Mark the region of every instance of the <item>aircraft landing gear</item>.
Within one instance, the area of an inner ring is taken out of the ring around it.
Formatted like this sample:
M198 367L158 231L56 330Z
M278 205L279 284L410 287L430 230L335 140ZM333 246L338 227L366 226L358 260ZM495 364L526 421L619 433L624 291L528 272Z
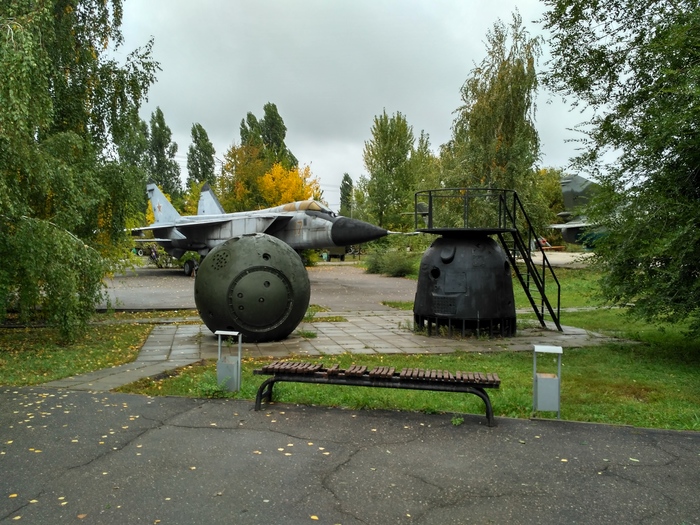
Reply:
M191 259L189 259L184 263L183 267L184 273L188 277L193 275L197 271L198 267L198 265L195 260Z

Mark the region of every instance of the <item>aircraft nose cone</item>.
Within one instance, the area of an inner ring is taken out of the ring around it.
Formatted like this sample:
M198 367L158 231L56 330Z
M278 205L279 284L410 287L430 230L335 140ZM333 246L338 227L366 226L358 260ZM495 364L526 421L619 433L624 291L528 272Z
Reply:
M388 231L377 226L361 221L345 217L339 217L333 224L331 231L331 239L336 246L347 246L371 241L387 235Z

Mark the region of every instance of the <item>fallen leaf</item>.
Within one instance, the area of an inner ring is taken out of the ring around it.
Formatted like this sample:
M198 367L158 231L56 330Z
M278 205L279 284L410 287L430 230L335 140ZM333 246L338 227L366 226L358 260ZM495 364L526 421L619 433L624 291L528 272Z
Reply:
M81 514L77 515L77 518L79 519L83 519L88 516L87 515L87 514Z
M310 518L312 520L317 520L319 519L318 516L314 515L311 515Z
M15 493L16 494L11 494L10 493L9 498L15 498L19 495Z

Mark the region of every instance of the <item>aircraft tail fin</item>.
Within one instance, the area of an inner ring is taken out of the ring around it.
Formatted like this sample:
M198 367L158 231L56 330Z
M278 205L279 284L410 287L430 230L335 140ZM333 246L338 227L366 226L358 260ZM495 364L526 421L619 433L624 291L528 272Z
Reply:
M147 192L153 211L155 220L154 224L165 223L172 223L179 219L180 215L157 186L154 182L147 185Z
M206 183L201 190L198 206L198 215L205 215L224 214L225 212L217 197L208 183Z

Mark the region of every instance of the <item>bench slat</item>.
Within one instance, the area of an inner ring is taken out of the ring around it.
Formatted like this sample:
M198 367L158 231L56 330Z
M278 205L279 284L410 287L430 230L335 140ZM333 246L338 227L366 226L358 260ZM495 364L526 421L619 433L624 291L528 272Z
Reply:
M453 374L448 370L429 370L418 368L402 368L398 373L394 367L384 366L376 366L370 370L365 365L352 365L346 370L340 368L338 364L334 364L326 369L322 364L305 362L289 361L275 361L258 369L253 373L270 375L281 374L306 375L315 375L319 373L326 377L337 377L343 375L347 377L360 377L368 376L373 379L383 379L390 380L394 378L401 380L426 381L435 382L471 384L481 386L492 386L497 388L500 384L500 379L497 373L489 373L457 371Z
M485 389L500 387L500 378L496 373L489 373L457 371L453 374L447 370L428 370L417 368L402 368L398 373L394 367L384 366L377 366L368 371L366 366L352 365L346 370L341 369L337 363L327 368L317 363L276 361L253 371L254 374L265 374L274 376L261 383L256 396L255 409L259 411L263 400L272 402L272 386L278 381L300 382L357 386L429 390L475 394L482 399L486 407L486 416L489 426L495 425L490 399Z

